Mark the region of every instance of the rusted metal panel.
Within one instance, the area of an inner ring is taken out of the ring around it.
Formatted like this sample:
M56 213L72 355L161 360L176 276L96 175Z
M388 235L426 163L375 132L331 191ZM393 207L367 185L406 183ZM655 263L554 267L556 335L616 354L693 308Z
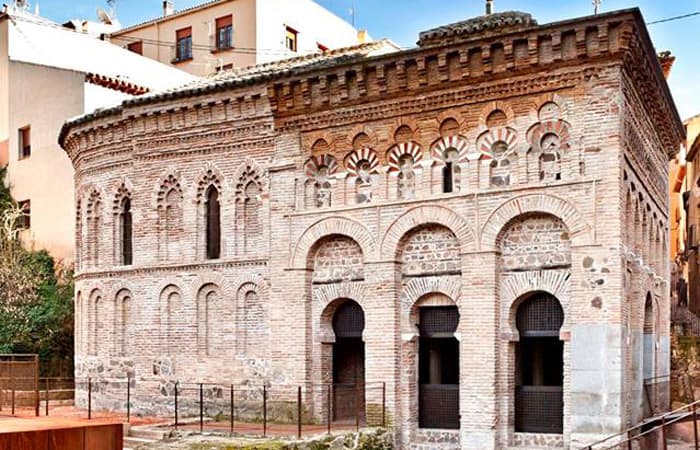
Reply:
M123 425L107 425L103 426L85 428L85 443L83 449L86 450L122 450L123 446ZM62 450L70 450L68 449L59 449Z
M57 428L0 433L0 450L123 450L123 424L111 424L76 426ZM37 424L37 428L44 426L50 428L44 424ZM22 427L28 426L25 422Z
M70 429L55 430L51 434L49 440L50 443L49 450L80 449L84 449L84 435L85 433L84 428L74 428Z

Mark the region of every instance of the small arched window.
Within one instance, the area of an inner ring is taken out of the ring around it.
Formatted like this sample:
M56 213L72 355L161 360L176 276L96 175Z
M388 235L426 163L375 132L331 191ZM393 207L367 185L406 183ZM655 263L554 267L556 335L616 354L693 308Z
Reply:
M121 245L121 259L123 265L131 265L133 260L132 225L131 203L129 198L125 197L122 201L120 217Z
M443 168L443 193L451 193L457 191L457 177L459 169L457 165L458 153L456 149L449 149L445 151L445 156L444 160L445 164Z
M210 186L206 193L206 205L205 209L206 215L206 239L207 259L218 259L220 256L220 242L221 238L220 227L220 210L219 195L218 191L214 186Z

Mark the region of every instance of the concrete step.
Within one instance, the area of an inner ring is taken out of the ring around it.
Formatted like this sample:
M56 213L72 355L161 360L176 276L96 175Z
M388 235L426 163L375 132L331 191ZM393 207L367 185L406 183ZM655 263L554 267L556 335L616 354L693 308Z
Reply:
M123 440L123 444L124 448L135 448L139 446L140 445L156 442L156 440L149 439L139 438L129 436L125 436Z
M167 431L163 430L145 427L131 427L128 434L130 437L134 437L153 440L157 441L163 439L167 433Z

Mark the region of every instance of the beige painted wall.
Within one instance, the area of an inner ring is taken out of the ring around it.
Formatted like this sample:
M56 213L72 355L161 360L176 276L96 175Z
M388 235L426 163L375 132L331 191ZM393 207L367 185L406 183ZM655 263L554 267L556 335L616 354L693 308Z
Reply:
M112 43L124 47L133 40L148 40L169 43L173 46L143 43L143 55L169 65L175 55L173 47L176 41L176 31L191 25L193 42L193 60L174 64L174 66L195 75L204 76L215 72L216 67L220 65L232 64L236 67L246 66L255 64L256 60L254 52L242 49L252 49L256 47L256 0L233 0L192 12L174 16L169 19L133 30L112 34ZM236 49L213 53L209 50L201 47L215 48L215 20L220 17L233 14L233 44Z
M45 248L56 258L73 260L74 250L74 214L73 169L69 158L57 143L58 132L65 120L83 113L84 95L84 75L76 72L17 62L9 62L9 82L13 87L9 94L11 113L9 120L9 164L8 177L13 197L18 201L29 199L31 203L31 229L22 234L26 242L38 249ZM18 160L18 128L31 125L31 140L32 152L29 158Z
M0 20L0 165L7 165L8 131L8 122L9 108L8 104L9 84L8 63L9 59L8 54L8 21L5 19Z

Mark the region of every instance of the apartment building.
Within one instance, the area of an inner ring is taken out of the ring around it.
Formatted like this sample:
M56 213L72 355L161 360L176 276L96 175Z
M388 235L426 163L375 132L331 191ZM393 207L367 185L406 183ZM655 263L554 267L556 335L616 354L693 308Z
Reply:
M357 44L370 40L366 32L359 31L346 21L311 0L215 0L176 12L173 1L163 1L163 16L113 32L110 39L115 44L147 57L199 76L209 75L218 71L264 63Z
M23 238L28 245L36 249L46 249L58 260L72 261L74 253L74 217L73 168L68 157L57 144L58 131L65 120L101 107L106 107L143 93L177 86L196 80L194 76L140 56L80 32L74 31L36 15L21 7L7 5L0 13L0 164L8 166L7 180L13 196L25 210Z

